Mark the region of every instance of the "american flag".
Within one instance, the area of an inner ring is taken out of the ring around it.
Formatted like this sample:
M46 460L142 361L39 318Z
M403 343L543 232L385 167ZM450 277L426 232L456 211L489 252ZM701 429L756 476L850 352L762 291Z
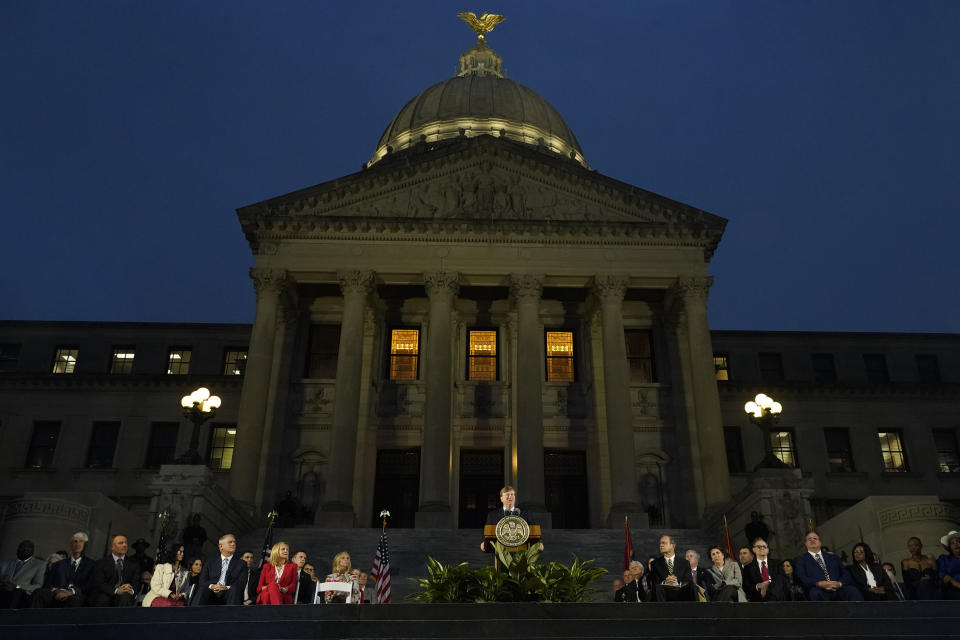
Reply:
M390 603L391 595L390 560L386 531L383 528L379 541L372 568L371 575L375 580L377 599L378 604Z

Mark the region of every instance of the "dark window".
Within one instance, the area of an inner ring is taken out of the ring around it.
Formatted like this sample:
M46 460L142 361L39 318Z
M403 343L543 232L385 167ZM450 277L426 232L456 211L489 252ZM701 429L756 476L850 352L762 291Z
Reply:
M116 375L131 374L135 356L135 351L134 347L114 347L112 351L112 356L111 360L110 373Z
M836 382L837 378L833 353L815 353L811 355L814 378L814 382L819 383L831 383Z
M850 443L849 429L845 428L825 428L824 431L828 460L828 467L830 472L853 472L855 470Z
M744 472L746 470L745 466L742 442L741 427L724 427L724 437L727 461L728 465L728 471L734 473Z
M718 381L728 381L730 378L729 361L728 354L724 353L714 353L715 379Z
M156 422L151 425L151 429L145 467L150 468L157 468L164 464L169 464L173 462L176 448L179 424L166 422Z
M794 441L793 430L783 430L770 434L772 449L774 455L787 465L795 468L799 466Z
M210 452L208 458L210 468L217 471L226 471L231 468L236 436L236 425L231 424L227 425L214 425L211 434L211 441Z
M918 372L918 378L921 383L940 383L941 379L937 356L933 355L915 355Z
M414 329L391 329L389 379L397 381L404 380L416 380L418 376L419 354L419 329Z
M470 329L468 333L468 356L467 379L481 381L496 381L498 369L497 342L497 330L488 330Z
M305 378L331 379L336 379L336 372L340 338L340 325L315 324L310 326L309 343L309 351L306 364Z
M958 452L957 435L955 430L951 429L934 429L933 434L937 453L938 471L950 473L956 473L960 472L960 452Z
M57 374L71 374L75 372L76 367L78 360L79 348L71 346L61 346L56 348L52 369L52 373Z
M784 376L781 353L759 353L758 356L761 378L765 382L778 382L784 380Z
M889 375L884 354L864 354L863 357L866 371L867 381L874 384L889 382Z
M224 362L222 374L226 376L243 376L247 360L247 351L239 349L226 349L224 356Z
M0 344L0 373L16 372L21 348L21 344Z
M902 440L901 432L897 431L879 431L878 434L884 465L884 471L889 472L905 472L909 471Z
M571 382L575 381L574 354L574 334L570 331L545 331L546 349L546 363L547 381L554 382Z
M39 469L51 467L59 436L60 421L35 421L25 464L27 468Z
M625 330L626 351L629 365L630 381L634 383L651 383L656 382L656 373L654 365L651 331L647 330Z
M91 469L112 468L120 426L120 422L111 421L109 422L94 422L86 464L86 467Z
M185 375L189 374L192 355L192 351L190 347L172 347L168 353L168 366L167 375Z

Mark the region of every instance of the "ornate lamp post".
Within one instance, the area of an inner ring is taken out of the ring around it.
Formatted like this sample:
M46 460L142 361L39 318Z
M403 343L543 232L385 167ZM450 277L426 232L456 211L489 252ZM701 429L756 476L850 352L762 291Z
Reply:
M217 410L221 405L221 398L211 394L207 388L201 387L181 399L181 405L184 410L184 415L194 424L189 449L176 460L177 464L203 464L205 459L198 453L199 442L199 430L201 425L215 416Z
M781 469L789 467L773 453L772 444L772 436L776 431L775 427L782 411L782 405L766 394L759 393L753 401L746 402L744 409L752 423L758 426L764 434L765 454L763 459L754 469L768 468Z

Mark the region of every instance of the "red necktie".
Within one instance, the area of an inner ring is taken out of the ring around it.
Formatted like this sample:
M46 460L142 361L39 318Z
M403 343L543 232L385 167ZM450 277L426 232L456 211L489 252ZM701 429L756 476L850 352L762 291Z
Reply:
M769 581L770 578L768 570L766 565L766 561L761 561L761 573L763 581Z

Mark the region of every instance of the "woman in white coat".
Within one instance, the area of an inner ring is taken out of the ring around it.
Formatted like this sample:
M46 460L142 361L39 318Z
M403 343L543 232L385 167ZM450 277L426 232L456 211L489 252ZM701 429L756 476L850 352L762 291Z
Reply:
M184 546L177 544L172 547L173 551L168 553L168 562L156 565L151 581L150 590L144 597L142 606L147 607L186 606L190 586L189 581L190 572L183 566Z

